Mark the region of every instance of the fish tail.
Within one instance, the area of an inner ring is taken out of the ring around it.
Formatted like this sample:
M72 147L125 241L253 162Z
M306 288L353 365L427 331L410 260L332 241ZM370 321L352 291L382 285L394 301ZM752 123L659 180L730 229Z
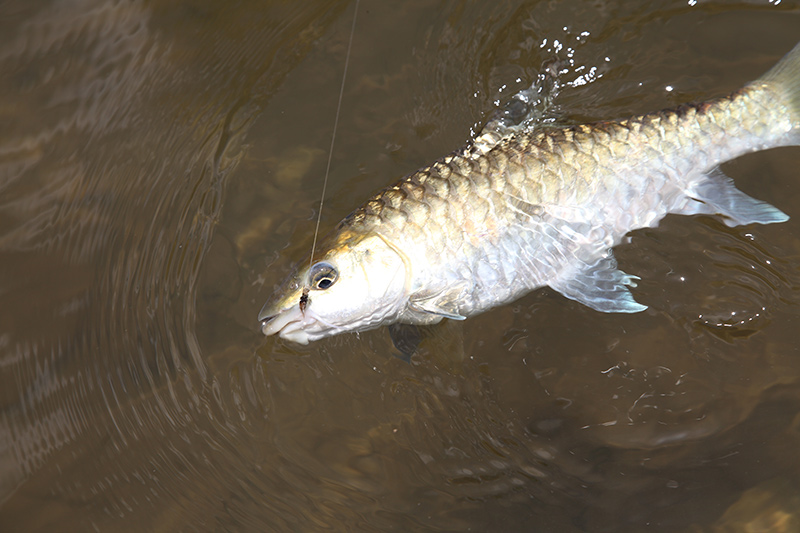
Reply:
M791 129L788 133L789 144L800 144L800 42L780 60L777 64L758 80L776 88L783 95L783 103L788 107Z

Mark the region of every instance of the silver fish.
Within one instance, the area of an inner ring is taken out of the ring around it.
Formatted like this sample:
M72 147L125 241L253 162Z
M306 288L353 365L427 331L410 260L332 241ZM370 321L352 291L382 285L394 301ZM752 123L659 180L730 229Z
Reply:
M744 194L718 169L718 165L746 153L781 146L800 144L800 44L761 78L728 96L626 119L576 126L501 130L497 135L484 135L458 150L381 191L343 220L309 260L266 302L259 315L263 333L302 343L349 331L361 331L392 323L433 324L445 318L460 320L512 301L534 289L547 285L564 295L601 312L636 313L647 307L635 301L628 289L638 279L619 270L611 250L630 230L655 226L667 213L721 215L728 225L781 223L790 217L774 207Z

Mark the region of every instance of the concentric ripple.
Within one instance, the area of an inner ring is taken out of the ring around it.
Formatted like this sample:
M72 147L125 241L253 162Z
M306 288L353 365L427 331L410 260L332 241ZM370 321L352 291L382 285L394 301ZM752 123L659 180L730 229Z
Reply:
M741 158L725 169L747 193L776 205L794 218L782 226L729 228L711 217L668 217L660 227L636 233L616 251L624 270L641 277L635 296L651 309L635 316L597 314L546 289L479 317L422 331L419 350L405 362L383 329L300 346L261 335L256 317L260 305L310 247L354 4L345 2L226 2L81 0L76 2L5 2L0 9L0 517L3 531L674 531L797 520L797 414L800 410L797 319L800 296L798 149L789 148ZM328 229L373 192L460 146L511 95L537 81L545 111L540 125L601 120L722 94L761 74L798 40L799 2L522 2L420 2L361 2L323 222Z

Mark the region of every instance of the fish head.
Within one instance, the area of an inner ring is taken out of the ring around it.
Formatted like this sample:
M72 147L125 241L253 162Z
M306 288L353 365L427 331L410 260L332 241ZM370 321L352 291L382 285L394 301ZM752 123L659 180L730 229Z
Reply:
M334 239L332 245L325 247L315 261L306 261L265 304L258 316L264 335L278 334L282 338L302 344L347 331L364 331L394 320L405 308L408 297L406 267L403 255L380 235L372 234L364 236L343 234Z

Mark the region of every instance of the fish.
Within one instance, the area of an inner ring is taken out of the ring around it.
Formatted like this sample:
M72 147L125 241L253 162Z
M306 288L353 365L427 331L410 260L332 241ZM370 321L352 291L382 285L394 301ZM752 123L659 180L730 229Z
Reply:
M730 94L648 114L578 125L517 127L500 122L459 149L381 190L343 219L264 305L258 316L263 334L302 344L345 332L360 332L391 324L432 325L445 319L462 320L517 299L544 285L598 312L637 313L647 309L629 292L639 278L619 270L612 249L632 230L656 226L666 214L719 216L728 226L781 223L790 217L774 206L744 194L719 168L720 164L750 152L800 144L800 43L761 78Z

